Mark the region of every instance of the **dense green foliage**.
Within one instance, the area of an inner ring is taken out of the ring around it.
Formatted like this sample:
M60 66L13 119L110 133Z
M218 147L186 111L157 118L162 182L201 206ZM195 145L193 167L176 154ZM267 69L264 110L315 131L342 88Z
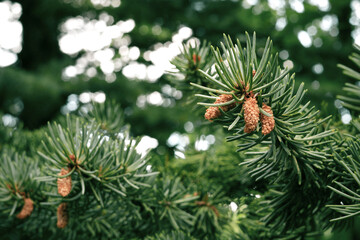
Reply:
M348 20L353 16L351 1L329 1L329 8L323 9L309 1L302 1L303 11L287 2L277 9L266 0L252 1L123 1L106 6L97 1L18 1L22 6L23 43L16 64L0 69L0 234L3 239L84 239L330 239L357 238L360 193L359 152L360 147L359 98L359 52L353 53L351 33L355 28ZM73 54L65 54L59 41L66 35L65 23L73 18L89 23L104 20L106 26L113 26L129 19L134 19L134 27L95 52L84 48ZM184 26L192 28L192 36L204 41L187 41L191 34L185 38L178 56L169 60L176 68L154 79L127 76L125 68L134 63L152 67L160 56L150 57L151 53L174 44ZM246 131L245 102L249 97L257 100L261 116L274 117L275 127L269 134L262 134L263 127L261 118L254 131ZM113 52L112 60L121 62L121 67L108 74L99 62L89 60L98 52ZM158 140L156 150L142 152L138 150L143 134ZM297 34L304 29L312 39L309 47L302 47ZM71 177L71 192L59 195L59 178L67 182ZM33 200L33 211L25 219L19 219L28 198ZM343 107L349 108L353 119L350 125L343 125L339 119L345 111ZM221 114L210 122L203 117L207 108L217 109ZM59 228L59 206L66 206L65 227ZM85 64L81 72L69 77L65 69L74 65L78 72L80 64ZM129 53L132 47L139 48L139 56L131 60ZM231 96L232 100L227 102L215 102L223 94ZM333 21L329 29L321 27L324 19ZM162 99L160 104L150 101L153 93ZM105 104L93 97L100 93L106 97ZM340 106L334 106L335 96L342 101ZM282 28L279 19L287 19ZM263 102L273 110L269 114ZM170 141L174 135L178 137L177 142ZM245 31L257 33L251 37ZM82 94L92 99L81 99Z

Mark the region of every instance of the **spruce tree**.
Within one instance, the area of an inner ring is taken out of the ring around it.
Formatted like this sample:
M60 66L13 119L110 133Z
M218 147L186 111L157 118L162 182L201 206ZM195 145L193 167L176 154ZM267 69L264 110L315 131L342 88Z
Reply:
M38 130L29 131L19 127L15 129L1 126L0 211L0 225L1 237L5 239L86 239L302 239L313 236L320 236L328 229L335 230L352 223L354 216L360 214L359 134L360 130L358 119L360 90L357 85L346 83L343 96L339 96L344 106L354 111L352 126L344 126L336 122L336 117L322 115L306 98L304 84L296 84L294 74L290 74L291 69L281 69L277 55L272 49L272 42L269 38L264 46L257 47L255 32L252 38L246 33L244 42L234 41L226 34L218 49L204 42L201 46L184 45L183 52L171 61L185 78L181 81L169 73L172 84L186 93L187 108L193 109L194 117L202 121L201 129L210 129L217 139L215 145L206 151L199 151L189 146L185 152L186 159L158 155L152 152L137 152L137 146L141 138L132 136L130 127L124 121L121 107L114 102L108 101L103 104L94 103L84 112L80 111L59 119ZM345 74L360 80L358 72L342 65ZM358 53L350 57L356 65L360 66ZM193 132L192 144L199 132Z

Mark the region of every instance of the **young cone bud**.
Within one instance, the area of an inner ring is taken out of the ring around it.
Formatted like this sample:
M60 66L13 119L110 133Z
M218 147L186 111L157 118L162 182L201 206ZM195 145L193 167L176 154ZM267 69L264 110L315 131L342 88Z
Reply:
M58 193L63 197L67 196L70 193L72 185L72 181L71 176L68 176L64 178L59 178L57 179ZM62 168L60 174L59 172L59 176L63 176L69 173L70 171L70 169L66 169Z
M214 119L219 117L221 114L221 113L218 107L209 107L206 111L205 115L204 116L206 119L210 121Z
M24 196L24 205L21 211L15 216L19 219L24 219L31 215L32 212L34 207L33 205L33 201L29 198L25 198Z
M65 228L68 223L69 219L69 216L67 208L67 203L62 203L58 206L57 211L57 227L60 228Z
M263 102L262 108L263 110L271 115L271 117L269 117L263 114L261 114L262 133L263 135L267 135L268 134L273 130L275 125L275 121L273 116L273 112L270 106L269 106L264 103Z
M219 107L210 107L206 110L205 117L206 119L211 121L212 120L221 116L221 112L219 109ZM232 100L233 99L232 95L223 94L219 96L214 103L215 104L219 104L228 102ZM235 107L236 105L237 104L233 103L232 104L221 106L221 109L226 112L227 111L231 110L230 109Z
M244 104L243 103L244 113L244 117L245 125L244 132L249 133L250 133L256 129L258 121L259 121L259 112L260 114L259 108L257 104L257 100L253 97L248 97L250 98L246 98Z
M229 95L223 94L221 95L216 99L215 104L221 103L225 103L231 101L233 99L232 95ZM237 104L233 103L228 105L222 106L221 105L221 109L226 112L227 111L235 107L236 105Z

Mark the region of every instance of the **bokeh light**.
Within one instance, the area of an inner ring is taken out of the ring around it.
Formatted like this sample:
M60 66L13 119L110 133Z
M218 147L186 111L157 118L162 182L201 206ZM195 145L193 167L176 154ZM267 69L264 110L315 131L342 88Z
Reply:
M15 63L18 59L17 54L21 52L22 48L22 40L23 28L21 23L19 19L22 13L22 6L18 3L13 3L9 1L0 2L0 67L6 67L11 65Z

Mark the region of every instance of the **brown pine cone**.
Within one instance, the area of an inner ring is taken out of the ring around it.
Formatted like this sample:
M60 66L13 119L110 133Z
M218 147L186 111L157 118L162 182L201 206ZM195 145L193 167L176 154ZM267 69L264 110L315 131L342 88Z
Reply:
M72 187L72 181L71 176L68 176L64 178L59 178L57 179L58 193L63 197L67 196L70 192ZM62 176L68 174L70 171L70 169L66 169L62 168L60 173L57 175Z
M204 116L206 120L212 121L214 119L219 117L220 115L221 117L221 113L218 107L208 107L210 108L206 109L206 112Z
M24 219L31 215L32 212L34 207L33 205L33 201L29 198L25 198L24 196L24 204L22 210L15 216L19 219Z
M57 227L60 228L65 228L67 225L69 220L69 216L67 207L67 203L62 203L58 206L57 211Z
M250 133L256 129L258 121L259 121L259 112L260 114L259 108L257 104L257 101L255 97L248 97L250 98L245 98L245 101L243 105L244 111L244 115L245 127L244 132L249 133Z
M261 114L262 133L263 135L267 135L268 134L273 130L275 125L275 121L273 116L273 112L270 106L269 106L264 103L263 102L262 108L263 110L271 115L271 117L269 117L263 114Z
M221 116L221 112L219 109L219 107L209 107L206 111L205 116L206 119L210 121ZM219 96L214 103L214 104L225 103L230 101L233 99L232 95L223 94ZM231 104L223 106L220 107L225 112L235 107L237 105L234 103Z

